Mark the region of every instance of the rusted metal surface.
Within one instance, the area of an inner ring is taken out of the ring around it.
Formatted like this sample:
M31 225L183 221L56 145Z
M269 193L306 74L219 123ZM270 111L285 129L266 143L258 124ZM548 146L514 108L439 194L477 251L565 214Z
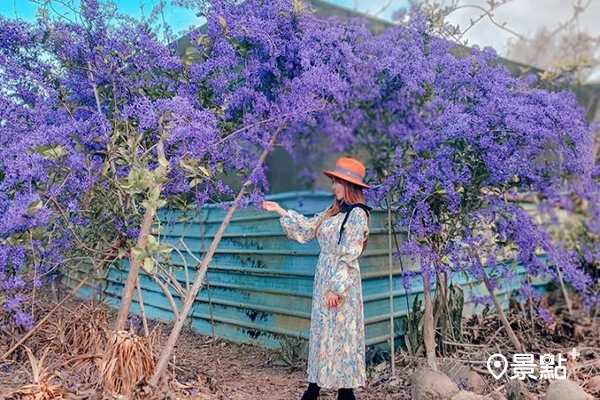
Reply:
M249 208L239 212L229 226L209 268L208 275L214 327L217 336L240 342L253 341L269 347L278 347L287 338L308 339L314 271L320 249L315 241L304 245L288 240L280 226L278 216ZM389 349L390 318L387 216L386 210L374 209L372 215L372 228L368 248L360 261L363 285L366 339L367 345L376 345ZM186 223L181 222L177 213L166 213L162 217L166 234L162 239L177 245L180 237L197 258L202 258L202 249L208 248L225 212L218 205L203 208L201 218L193 217ZM411 294L407 295L402 284L400 265L397 261L394 270L393 289L397 344L402 344L400 319L404 318L415 297L422 293L419 266L403 259L403 267L415 272ZM284 206L309 215L327 208L333 197L326 193L295 192L270 196ZM142 275L140 279L147 316L165 320L174 319L169 303L161 290L150 277ZM189 323L200 332L208 335L212 334L208 289L206 284L197 298ZM102 290L108 301L117 307L127 268L126 262L121 269L112 267ZM478 310L470 300L471 294L481 295L487 293L481 282L465 281L465 277L456 277L465 292L465 314ZM184 256L192 280L196 261L178 244ZM85 272L84 268L69 275L67 282L74 286ZM179 254L172 252L172 262L180 267L185 264ZM182 268L175 273L179 282L185 287L185 272ZM499 293L504 305L508 305L508 294ZM87 286L85 295L92 296L95 289ZM131 311L138 312L136 302Z

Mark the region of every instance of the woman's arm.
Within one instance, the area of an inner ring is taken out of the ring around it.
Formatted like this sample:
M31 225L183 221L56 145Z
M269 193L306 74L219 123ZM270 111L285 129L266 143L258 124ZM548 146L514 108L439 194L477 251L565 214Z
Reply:
M304 244L310 242L315 236L315 229L319 220L323 217L323 212L314 215L313 217L309 218L293 210L288 210L280 219L280 223L286 234L291 240Z
M313 217L309 218L293 210L285 210L275 202L265 201L263 204L263 209L273 212L277 212L281 216L280 221L282 227L289 239L301 243L309 243L314 237L314 231L324 212L317 213Z

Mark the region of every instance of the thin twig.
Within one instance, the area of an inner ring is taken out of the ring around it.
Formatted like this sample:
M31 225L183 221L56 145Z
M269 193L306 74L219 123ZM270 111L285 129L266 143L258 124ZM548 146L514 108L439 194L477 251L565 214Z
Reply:
M187 260L186 260L184 255L183 254L180 250L180 249L175 246L173 246L173 248L179 255L184 265L184 270L186 282L186 294L188 290L189 292L189 276ZM182 238L179 238L180 242L182 242Z
M100 99L98 89L96 84L94 81L94 77L92 71L91 63L88 60L88 76L90 80L92 86L95 99L98 113L100 114L102 113Z
M164 275L164 282L171 287L182 297L184 297L186 292L172 272L168 271L161 263L156 260L154 260L155 263L160 270ZM158 277L158 274L155 275Z
M179 310L175 302L171 292L168 285L163 282L160 278L146 270L143 264L139 265L148 275L152 277L159 287L160 287L167 298L170 304L175 317L178 318L179 314Z
M388 223L388 251L389 273L389 293L390 315L390 342L391 364L391 379L394 379L395 375L395 340L394 317L394 301L393 278L393 267L392 244L392 226L391 205L388 199L386 199Z
M147 321L142 293L141 288L140 281L138 278L137 285L138 303L142 320L144 330L144 334L146 337L149 336L148 322Z
M245 131L254 127L262 125L276 120L276 118L268 118L270 119L259 121L257 122L243 127L227 135L217 142L217 146L221 144L225 141ZM195 128L199 128L198 127L190 122L189 125Z

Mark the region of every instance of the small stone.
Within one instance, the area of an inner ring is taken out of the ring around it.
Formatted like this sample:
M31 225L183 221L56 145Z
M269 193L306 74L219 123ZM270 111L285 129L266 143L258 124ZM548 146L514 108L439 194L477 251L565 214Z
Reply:
M487 382L476 372L470 369L465 375L464 379L466 379L468 383L468 390L476 393L481 394L485 393L487 389Z
M460 391L460 392L454 395L450 400L492 400L492 398L488 396L485 396L478 394L466 391Z
M411 395L413 400L431 400L450 399L452 396L460 391L458 387L449 377L442 373L433 371L428 368L418 368L411 377Z
M545 396L544 395L544 400L593 400L593 397L587 393L576 383L572 381L564 379L556 380L551 383Z
M507 398L502 394L498 392L493 392L495 393L490 394L490 397L494 400L507 400Z
M530 393L522 382L522 381L516 379L510 381L507 385L507 400L533 400L535 399L531 393ZM561 400L566 400L565 398Z
M593 377L586 382L584 386L589 390L597 391L600 390L600 376L597 376Z
M485 393L487 390L488 384L477 372L472 370L467 366L459 362L451 360L445 360L441 366L441 371L442 371L455 382L461 382L461 388L465 389L469 391L481 394Z

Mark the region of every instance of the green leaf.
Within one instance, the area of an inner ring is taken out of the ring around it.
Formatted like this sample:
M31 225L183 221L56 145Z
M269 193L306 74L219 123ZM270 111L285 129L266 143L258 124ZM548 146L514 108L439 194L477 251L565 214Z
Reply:
M155 186L150 191L148 195L148 199L155 203L159 200L161 192L159 187Z
M145 190L151 188L156 185L153 174L149 171L145 169L143 170L139 170L139 183L141 187Z
M159 155L158 161L161 166L166 169L169 167L169 163L167 159L162 155L160 157Z
M194 170L194 166L190 163L188 158L181 158L179 163L181 167L187 170L192 171Z
M155 204L155 209L159 209L163 207L167 204L167 201L163 199L159 199Z
M148 237L147 244L146 248L147 246L148 251L154 251L158 246L158 242L157 238L153 235L149 235Z
M210 170L203 166L198 166L199 170L207 177L211 177L212 175Z
M219 16L218 19L219 22L223 29L223 33L225 37L226 36L228 35L228 27L227 22L223 16Z
M31 235L33 240L40 240L43 238L47 231L46 227L42 227L44 226L40 227L37 227L32 230L31 231Z
M28 213L30 216L34 216L36 212L42 208L43 207L43 203L42 200L38 200L36 201L30 205L28 212Z
M191 188L193 188L202 184L203 180L202 178L195 178L190 181L189 186Z
M143 266L144 264L144 270L149 274L155 274L156 272L156 267L153 259L149 257L147 257L144 261Z
M149 211L152 212L155 210L155 206L154 205L151 201L147 200L143 200L141 204L144 209Z
M145 249L138 246L136 246L131 249L131 252L134 258L138 260L142 258L142 256L144 256L146 252Z
M185 56L192 58L198 55L199 53L197 47L193 46L187 46L185 49L184 54L185 52ZM201 44L201 38L198 38L197 41L198 44Z
M63 146L59 145L53 146L40 146L37 150L40 155L44 158L49 160L56 161L58 160L67 154L67 150Z
M166 254L170 254L173 250L173 246L167 243L162 243L164 244L160 244L157 249L157 252Z
M166 177L165 171L166 170L160 167L158 168L156 168L153 172L153 178L156 183L161 183L163 182L165 177Z

